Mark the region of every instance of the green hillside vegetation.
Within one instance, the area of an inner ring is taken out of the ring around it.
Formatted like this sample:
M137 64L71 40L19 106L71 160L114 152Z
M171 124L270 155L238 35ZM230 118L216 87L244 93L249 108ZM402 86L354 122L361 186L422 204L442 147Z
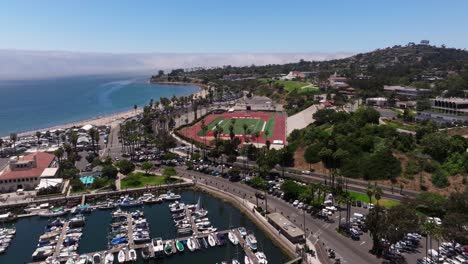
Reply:
M379 113L371 108L361 108L354 113L337 112L330 109L320 110L314 114L315 123L302 130L296 130L287 138L291 148L306 147L304 158L308 163L315 163L321 161L325 167L335 172L336 177L342 176L353 178L360 178L371 181L376 180L390 180L396 184L397 178L403 176L411 180L423 170L432 174L432 184L439 188L448 187L449 183L448 176L468 173L468 140L460 136L450 136L443 132L439 132L433 123L418 125L416 137L406 134L398 133L394 127L386 125L378 125ZM395 156L396 152L409 158L407 166L403 169L401 161ZM421 182L421 189L425 189L424 182Z

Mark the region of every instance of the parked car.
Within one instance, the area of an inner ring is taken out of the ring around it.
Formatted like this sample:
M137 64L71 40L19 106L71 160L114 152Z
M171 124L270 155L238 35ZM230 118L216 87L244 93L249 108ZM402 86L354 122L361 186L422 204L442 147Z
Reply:
M299 203L299 201L297 200L295 200L292 205L295 207L297 207Z

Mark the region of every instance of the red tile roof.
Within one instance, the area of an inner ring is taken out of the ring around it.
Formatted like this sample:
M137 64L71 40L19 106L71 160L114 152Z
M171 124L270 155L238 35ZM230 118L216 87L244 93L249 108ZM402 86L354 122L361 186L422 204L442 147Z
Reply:
M42 152L38 152L29 154L20 159L22 161L32 161L36 156L36 162L37 166L36 167L25 170L11 171L13 170L8 169L2 174L0 176L0 180L6 180L22 178L40 177L43 171L50 166L55 157L54 155Z

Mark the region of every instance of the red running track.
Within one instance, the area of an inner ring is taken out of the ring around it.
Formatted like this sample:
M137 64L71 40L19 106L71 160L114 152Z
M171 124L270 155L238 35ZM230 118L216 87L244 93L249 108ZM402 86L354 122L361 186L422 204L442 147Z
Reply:
M231 113L213 114L208 115L204 120L206 125L210 124L213 120L220 116L224 117L224 119L237 118L258 118L264 120L266 123L269 118L274 118L275 122L274 129L272 135L267 139L263 137L263 131L258 138L253 137L249 138L251 143L265 143L268 139L272 144L274 140L282 140L286 145L286 114L282 113L274 112L267 112L245 111L236 111ZM205 143L205 137L201 137L196 134L201 130L201 120L195 124L189 127L184 128L179 131L183 135L190 138L202 143ZM208 131L206 135L206 144L208 144L214 139L212 131ZM229 135L225 134L221 134L221 138L225 139L229 139ZM243 143L244 141L243 136L238 136Z

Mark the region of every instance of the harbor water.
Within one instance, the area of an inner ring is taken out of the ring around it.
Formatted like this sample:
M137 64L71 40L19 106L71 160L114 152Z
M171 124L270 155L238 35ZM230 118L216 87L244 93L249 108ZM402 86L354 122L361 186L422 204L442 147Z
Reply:
M266 254L269 263L286 263L288 258L259 228L236 208L204 193L188 190L180 193L182 197L181 201L185 203L196 203L200 199L202 207L209 211L208 217L212 223L219 231L242 226L255 235L258 241L258 249ZM39 236L43 234L45 227L49 219L35 217L21 218L15 223L16 229L16 235L7 251L0 258L0 263L26 263L31 261L31 255L35 250ZM229 262L236 257L243 264L244 254L242 248L234 246L229 242L224 246L212 247L191 252L187 249L182 253L149 261L151 263L220 263L224 260ZM80 254L103 250L107 250L109 229L111 221L111 210L96 210L86 217L86 223L84 227L79 249ZM188 235L178 235L168 207L168 202L157 204L147 205L131 208L127 211L142 210L149 224L151 237L160 237L164 240L179 237L183 237ZM137 263L145 263L139 251Z

